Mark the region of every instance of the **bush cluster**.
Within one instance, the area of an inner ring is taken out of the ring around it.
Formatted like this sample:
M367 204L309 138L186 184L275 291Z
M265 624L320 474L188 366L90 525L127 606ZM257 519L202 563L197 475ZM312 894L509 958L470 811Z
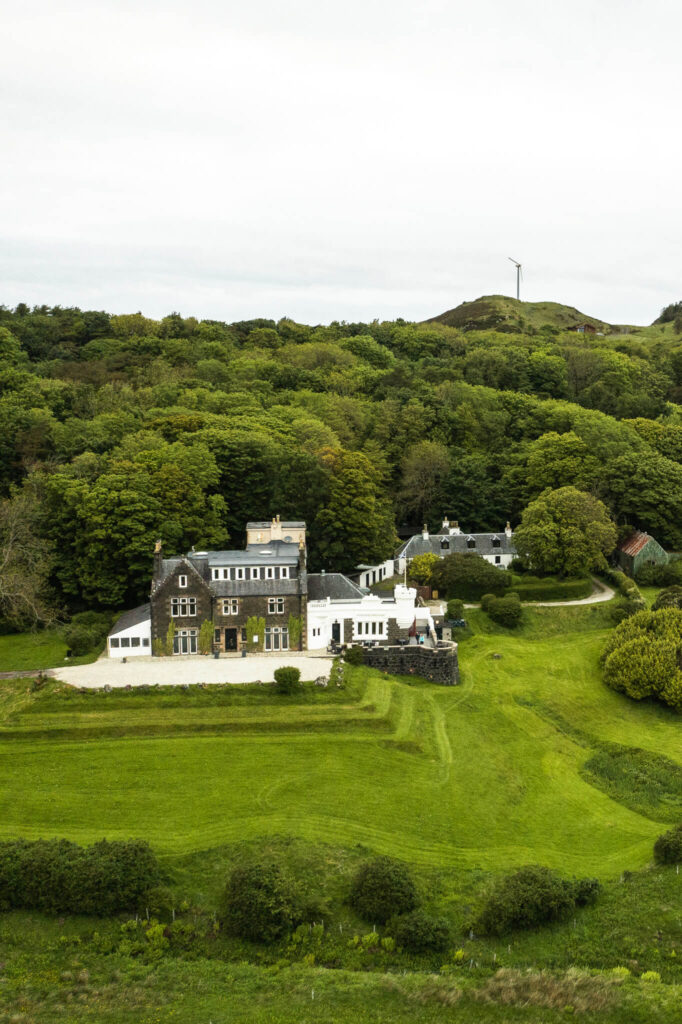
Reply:
M16 908L35 909L50 913L77 913L104 916L124 910L140 909L161 879L161 872L155 856L147 843L140 841L110 842L103 840L85 848L66 840L18 840L0 842L0 908Z
M662 864L679 864L682 860L682 823L658 837L654 845L654 858L657 863Z
M452 599L447 602L447 615L450 620L461 620L464 616L464 602L459 599Z
M63 628L62 633L63 639L73 656L78 657L89 653L102 645L109 631L111 620L109 614L87 611L73 616L70 623Z
M352 882L349 898L349 903L362 918L371 923L385 924L390 918L409 913L417 907L418 899L416 887L408 868L403 864L388 857L379 857L361 865Z
M448 947L451 936L450 926L446 920L429 915L419 908L411 912L395 918L389 922L389 930L395 939L396 945L410 952L419 953L445 951Z
M656 611L641 611L622 622L616 627L608 641L602 655L604 666L604 681L612 688L637 700L653 696L677 709L682 709L682 672L679 667L682 650L682 611L676 608L666 608Z
M518 595L513 591L503 597L497 597L493 595L485 595L482 601L482 607L494 622L512 629L520 623L522 615L522 607Z
M448 599L457 598L464 600L480 600L481 596L487 593L502 595L512 583L511 574L492 565L479 555L472 553L455 553L440 560L432 570L431 585L442 596Z
M661 590L658 595L652 606L652 610L656 611L665 608L682 608L682 586L674 585Z
M599 894L601 886L597 880L585 879L572 881L563 879L550 869L539 866L526 866L498 881L492 889L478 918L476 926L486 934L499 935L517 928L530 928L564 917L578 906L594 902Z
M295 667L280 667L274 671L275 688L278 693L283 694L291 694L300 688L300 670Z
M364 648L360 645L355 645L346 648L343 654L344 661L350 665L357 666L364 664Z
M651 586L668 587L682 584L682 560L677 559L664 564L646 563L637 571L636 578L638 583L645 586Z
M226 929L234 935L255 942L269 943L277 940L300 922L302 916L300 896L295 886L283 873L277 864L269 862L237 867L232 871L221 902L219 916Z

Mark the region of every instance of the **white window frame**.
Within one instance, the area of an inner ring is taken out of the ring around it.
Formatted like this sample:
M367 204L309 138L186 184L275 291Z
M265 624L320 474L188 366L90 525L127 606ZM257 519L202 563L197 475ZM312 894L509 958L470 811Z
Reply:
M178 576L178 584L180 588L186 588L187 586L187 576L183 574Z
M220 569L216 568L212 568L212 576L213 580L217 580L220 579Z
M280 578L284 579L288 579L289 577L289 567L287 566L284 566L280 567Z
M251 567L251 579L261 579L261 569L260 565L255 567Z
M196 617L197 613L197 598L182 597L178 596L171 599L171 617L176 618ZM187 610L182 610L184 606Z
M284 597L268 597L268 614L273 615L279 615L284 614Z
M222 615L239 615L239 602L238 598L228 598L223 600L222 607Z
M245 567L236 567L236 572L235 576L236 580L245 580Z
M275 578L275 570L274 566L266 566L265 569L265 580L271 580Z

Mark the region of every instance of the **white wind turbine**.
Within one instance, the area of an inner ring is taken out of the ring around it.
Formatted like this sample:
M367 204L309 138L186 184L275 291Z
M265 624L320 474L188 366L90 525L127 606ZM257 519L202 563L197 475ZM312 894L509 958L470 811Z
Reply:
M517 286L517 300L521 299L520 298L520 280L522 280L522 264L510 257L507 258L514 264L516 268Z

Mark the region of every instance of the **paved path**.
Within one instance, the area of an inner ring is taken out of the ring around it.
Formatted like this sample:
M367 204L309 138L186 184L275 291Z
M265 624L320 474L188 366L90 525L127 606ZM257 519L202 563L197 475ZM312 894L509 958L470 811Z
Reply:
M325 654L304 653L299 654L267 655L249 655L245 658L226 656L217 659L201 656L149 657L141 656L130 658L124 664L121 659L101 658L92 664L53 669L50 674L73 686L91 688L136 686L143 685L175 685L203 683L230 683L273 682L275 669L283 666L300 668L302 680L310 680L330 673L333 660Z

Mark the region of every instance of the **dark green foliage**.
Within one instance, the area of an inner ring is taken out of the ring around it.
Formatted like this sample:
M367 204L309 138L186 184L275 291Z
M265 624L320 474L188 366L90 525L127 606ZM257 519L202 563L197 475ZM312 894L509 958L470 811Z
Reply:
M464 615L464 602L459 599L452 599L447 602L447 618L455 620L461 620Z
M671 303L662 309L660 315L654 322L656 324L662 324L672 322L679 316L682 315L682 301Z
M494 597L489 602L486 610L490 617L493 621L508 628L513 628L520 623L522 616L522 607L517 593L511 593L501 598Z
M223 896L220 911L221 922L230 933L254 942L271 943L289 932L299 921L301 916L299 895L292 883L285 876L277 864L271 862L254 864L235 868L230 877Z
M581 599L588 596L592 591L592 583L589 578L575 579L569 579L558 581L551 578L541 579L530 576L523 576L520 583L514 583L513 588L523 602L565 601Z
M674 585L661 590L652 606L652 610L658 610L664 608L682 608L682 586Z
M500 595L511 585L511 575L500 569L496 568L479 555L471 553L462 554L456 553L444 557L432 570L431 586L449 599L458 598L465 600L479 600L483 595L488 593Z
M92 650L98 642L98 634L94 630L78 624L72 624L64 628L63 633L64 642L66 643L71 655L78 657L86 654Z
M76 913L106 916L120 911L141 909L150 893L159 883L161 876L156 857L146 843L140 841L110 842L103 840L86 849L66 840L19 840L0 842L0 907L37 909L49 913Z
M678 585L682 582L682 560L676 559L664 564L649 562L642 565L636 573L636 579L639 584L647 586L657 586L666 587Z
M407 914L394 918L389 924L389 930L395 939L397 946L414 953L437 952L447 950L450 941L451 931L448 922L442 918L432 916L418 909Z
M409 913L418 906L417 892L414 882L407 866L388 857L380 857L362 864L353 880L349 897L349 903L366 922L383 924L393 917Z
M544 491L524 509L522 519L514 534L514 541L519 554L529 566L541 573L572 577L584 576L593 571L607 569L606 557L615 549L617 533L606 506L592 494L569 485Z
M656 821L676 821L682 817L682 768L675 762L653 751L628 747L610 743L601 745L583 766L582 773L588 781L631 809Z
M358 666L364 664L364 648L360 645L347 647L343 653L343 657L344 661L353 666Z
M487 612L492 604L496 599L496 594L488 593L481 596L481 606L482 610Z
M654 845L654 858L657 863L662 864L679 864L682 860L682 824L679 825L658 837Z
M285 694L289 694L293 693L300 688L300 669L293 667L280 667L274 671L275 688L278 693Z
M594 902L600 890L599 883L594 880L569 881L563 879L549 868L530 865L502 878L493 887L477 920L477 927L486 934L501 935L518 928L533 928L545 923L563 918L575 908L578 903Z

